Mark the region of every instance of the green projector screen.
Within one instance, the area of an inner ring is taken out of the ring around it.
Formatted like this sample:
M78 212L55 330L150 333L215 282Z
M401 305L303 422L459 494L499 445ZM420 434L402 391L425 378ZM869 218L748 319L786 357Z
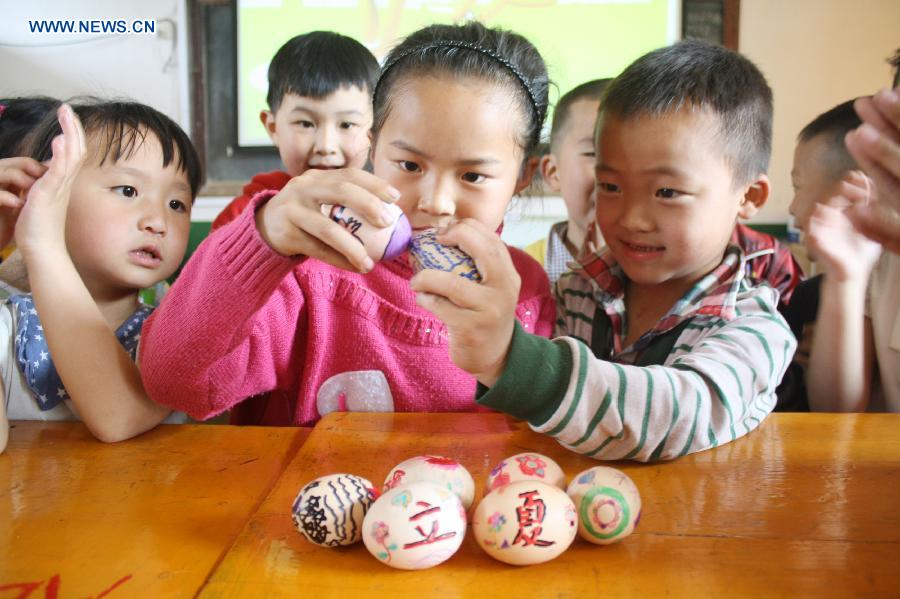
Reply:
M675 41L680 30L680 0L250 0L239 0L237 9L238 119L238 141L241 146L269 146L269 141L259 121L258 112L266 108L267 72L270 59L282 44L296 35L315 30L335 31L358 39L382 62L388 51L409 33L432 23L455 23L470 19L512 30L523 35L536 45L547 63L551 79L557 87L551 90L551 105L566 91L587 80L614 76L641 54Z

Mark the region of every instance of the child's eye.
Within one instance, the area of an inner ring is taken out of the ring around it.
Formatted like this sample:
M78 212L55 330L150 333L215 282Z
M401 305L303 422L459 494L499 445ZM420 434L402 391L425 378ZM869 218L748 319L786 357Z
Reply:
M619 186L615 184L604 182L598 182L597 187L601 192L609 194L618 193L620 190Z
M307 120L299 120L293 124L298 125L303 128L314 128L315 124L311 121Z
M138 190L131 186L125 185L110 188L115 192L127 198L135 198L138 194Z
M187 212L187 205L180 200L173 199L168 202L169 208L177 212Z
M418 164L414 162L406 160L401 160L398 164L402 170L409 172L419 172L420 168Z
M343 129L350 129L357 126L357 124L352 122L344 122L340 123L340 128Z
M656 192L657 197L668 199L673 199L683 195L680 191L674 189L668 188L660 188Z
M486 180L486 176L478 173L472 172L466 172L461 178L466 182L475 184L480 183Z
M583 152L582 151L581 156L587 157L594 158L596 157L596 153L594 151L590 151L588 152Z

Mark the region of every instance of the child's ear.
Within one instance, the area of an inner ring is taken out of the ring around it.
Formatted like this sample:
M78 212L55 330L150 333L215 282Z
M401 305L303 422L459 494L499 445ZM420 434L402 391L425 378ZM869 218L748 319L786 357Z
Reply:
M762 206L766 203L769 198L771 190L771 185L768 176L764 174L760 174L755 181L749 184L746 189L739 208L738 216L743 219L750 218L755 215Z
M539 161L540 171L543 181L549 186L551 190L558 192L560 191L560 183L558 173L558 168L555 157L551 154L546 154L541 156Z
M271 141L277 145L275 116L270 110L262 110L259 115L260 121L265 129Z
M539 157L528 157L524 163L517 182L514 194L519 193L530 185L538 166Z
M368 161L370 164L374 164L374 156L375 146L376 140L372 130L368 128L367 133L367 137L369 142L368 151Z

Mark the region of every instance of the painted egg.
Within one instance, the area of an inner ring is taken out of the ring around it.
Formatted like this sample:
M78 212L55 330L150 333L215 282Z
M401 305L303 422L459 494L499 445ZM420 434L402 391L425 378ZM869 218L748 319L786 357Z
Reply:
M333 205L323 204L322 208L331 219L345 228L364 246L369 256L375 261L386 259L391 259L401 254L407 249L411 236L411 228L407 218L399 207L394 204L385 203L381 208L393 217L393 223L387 227L381 228L376 228L350 208L340 205Z
M584 471L577 475L569 485L567 492L577 508L579 517L579 533L585 540L597 544L609 544L619 541L632 533L640 518L641 508L641 497L635 484L628 476L619 470L610 467L598 466Z
M569 547L576 535L578 525L575 506L563 490L549 484L532 480L524 480L507 484L492 491L479 504L472 519L472 530L479 545L490 555L500 561L514 565L524 565L542 563L555 558Z
M472 504L475 490L474 480L467 469L455 460L440 456L426 455L411 458L400 463L391 470L384 482L383 493L401 484L424 481L432 482L457 494L467 511Z
M424 269L434 269L454 273L475 282L480 282L482 278L472 258L460 249L456 247L443 245L436 240L436 229L427 229L414 235L411 240L409 248L412 267L416 273Z
M486 492L489 492L503 485L521 480L536 480L550 484L565 490L565 474L556 462L547 456L535 453L521 453L504 459L491 470L487 481Z
M358 542L361 538L363 520L366 513L379 494L371 482L361 477L350 474L333 474L313 480L303 487L292 504L292 518L299 532L311 542L317 545L328 547L344 546Z
M363 541L370 553L383 563L398 569L412 570L428 568L444 562L459 549L466 531L466 514L458 495L432 482L415 482L397 486L387 491L371 506L363 522Z

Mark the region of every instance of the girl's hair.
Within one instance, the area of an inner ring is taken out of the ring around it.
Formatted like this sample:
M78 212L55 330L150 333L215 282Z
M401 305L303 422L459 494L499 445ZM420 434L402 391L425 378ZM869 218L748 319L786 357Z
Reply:
M42 96L32 96L0 99L0 159L18 156L24 153L26 138L48 113L55 113L56 108L60 105L60 101L53 98Z
M373 95L374 112L373 135L377 135L393 107L392 100L398 85L411 78L425 74L448 74L458 78L477 77L508 88L516 99L516 103L527 124L517 140L526 159L538 143L547 109L549 81L545 64L537 49L525 38L512 32L496 28L488 28L478 22L468 22L462 25L432 25L414 32L388 54Z
M96 143L96 154L101 165L108 159L114 162L130 157L142 144L150 133L156 137L162 149L164 168L175 160L178 170L186 175L194 198L196 197L203 180L202 168L198 154L187 134L171 119L153 108L136 102L122 101L105 101L95 98L81 98L71 101L72 108L81 121L86 137ZM47 115L34 131L28 154L38 161L48 160L52 154L52 140L62 132L55 113Z

